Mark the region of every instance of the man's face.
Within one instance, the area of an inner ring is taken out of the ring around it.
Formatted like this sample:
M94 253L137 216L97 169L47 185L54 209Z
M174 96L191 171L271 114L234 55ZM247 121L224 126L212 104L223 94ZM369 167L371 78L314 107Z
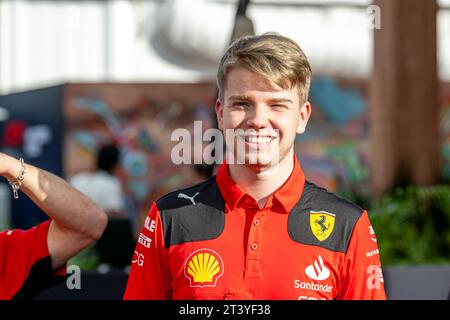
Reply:
M240 158L239 151L241 146L245 146L245 164L258 167L264 167L273 165L283 160L292 152L296 134L302 134L305 130L311 111L311 107L309 103L300 104L298 91L294 88L284 89L260 75L239 67L230 69L223 89L222 100L218 99L215 106L219 127L224 133L228 150L232 150L236 160ZM234 136L229 133L234 131ZM233 147L229 146L234 143Z

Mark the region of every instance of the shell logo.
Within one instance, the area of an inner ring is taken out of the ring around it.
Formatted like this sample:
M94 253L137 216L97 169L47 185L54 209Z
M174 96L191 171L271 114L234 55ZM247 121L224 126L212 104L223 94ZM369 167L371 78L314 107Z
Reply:
M217 283L218 278L223 275L224 271L224 265L222 260L218 253L212 250L208 249L199 249L192 253L187 259L185 263L184 270L185 276L189 279L190 283L190 287L215 287Z

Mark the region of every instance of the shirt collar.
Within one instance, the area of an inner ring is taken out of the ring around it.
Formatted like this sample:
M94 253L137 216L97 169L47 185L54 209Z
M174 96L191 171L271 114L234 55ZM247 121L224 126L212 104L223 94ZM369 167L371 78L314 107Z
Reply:
M294 155L294 167L291 174L284 184L269 197L268 202L269 203L275 204L273 200L275 200L279 203L283 213L289 213L296 204L302 195L305 183L305 177L300 164L295 154ZM217 173L217 182L221 193L226 203L230 210L234 209L241 199L247 194L239 185L234 182L229 173L228 165L224 162L220 167Z

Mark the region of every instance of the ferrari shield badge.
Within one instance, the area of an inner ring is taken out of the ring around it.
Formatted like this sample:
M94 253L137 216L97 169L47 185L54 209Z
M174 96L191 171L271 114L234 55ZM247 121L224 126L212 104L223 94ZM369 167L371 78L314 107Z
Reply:
M311 230L314 235L319 241L323 241L327 239L332 233L334 228L335 222L335 215L324 211L310 211L310 222Z

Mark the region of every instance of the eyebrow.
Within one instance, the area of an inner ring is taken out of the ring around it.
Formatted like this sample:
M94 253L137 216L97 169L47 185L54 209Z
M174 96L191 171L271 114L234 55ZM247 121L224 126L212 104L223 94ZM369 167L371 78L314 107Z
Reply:
M244 95L232 95L234 96L230 96L229 99L230 100L250 100L248 96Z
M294 104L294 103L291 99L285 98L276 98L268 100L273 103L275 102L276 103L285 103Z
M229 99L231 101L236 101L234 100L241 101L246 101L251 100L248 96L244 95L232 95L234 96L230 96ZM272 98L274 99L270 99L269 102L274 103L287 103L294 104L294 103L291 99L285 98Z

